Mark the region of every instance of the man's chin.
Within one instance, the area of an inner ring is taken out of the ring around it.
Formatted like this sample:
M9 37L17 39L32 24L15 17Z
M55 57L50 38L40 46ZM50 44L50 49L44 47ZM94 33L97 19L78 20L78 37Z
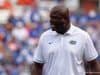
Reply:
M53 30L51 31L56 31L56 29L54 28L50 28Z
M62 31L58 31L54 28L52 28L52 31L54 31L58 33L59 34L64 34L66 32Z
M63 34L62 35L66 32L57 31L55 31L59 34Z

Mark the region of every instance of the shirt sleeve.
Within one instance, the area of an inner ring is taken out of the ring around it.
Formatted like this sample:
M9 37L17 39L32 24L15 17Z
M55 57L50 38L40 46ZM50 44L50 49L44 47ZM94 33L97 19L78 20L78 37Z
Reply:
M43 53L43 49L42 44L43 44L41 39L40 38L39 43L34 53L33 58L33 62L42 63L44 63Z
M85 61L91 61L97 58L98 56L98 54L93 44L93 42L88 34L85 42L84 51L84 55Z

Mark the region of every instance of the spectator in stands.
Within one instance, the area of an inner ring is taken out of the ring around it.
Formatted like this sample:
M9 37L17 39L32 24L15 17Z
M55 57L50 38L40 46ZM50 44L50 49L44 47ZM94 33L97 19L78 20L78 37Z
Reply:
M24 41L28 38L29 34L25 27L24 26L23 22L17 22L16 26L12 31L12 36L16 38L16 40L23 41Z
M12 5L9 0L1 0L0 3L0 9L10 9L11 10L13 6Z

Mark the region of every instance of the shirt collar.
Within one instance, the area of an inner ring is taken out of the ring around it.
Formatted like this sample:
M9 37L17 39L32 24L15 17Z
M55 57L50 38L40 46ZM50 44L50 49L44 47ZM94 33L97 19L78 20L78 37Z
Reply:
M65 35L69 35L73 34L74 29L74 25L72 24L71 24L69 29L65 34Z

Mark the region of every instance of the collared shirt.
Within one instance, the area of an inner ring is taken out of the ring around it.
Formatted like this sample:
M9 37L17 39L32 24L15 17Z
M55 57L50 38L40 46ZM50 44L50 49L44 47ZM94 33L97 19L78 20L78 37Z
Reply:
M51 29L43 33L41 37L40 38L39 44L36 51L35 51L33 59L34 62L43 63L44 63L43 70L43 74L41 75L85 75L85 73L84 62L89 61L91 61L97 58L98 55L95 49L91 39L87 32L84 31L73 25L71 25L70 29L63 35L59 34L54 31L51 30Z

